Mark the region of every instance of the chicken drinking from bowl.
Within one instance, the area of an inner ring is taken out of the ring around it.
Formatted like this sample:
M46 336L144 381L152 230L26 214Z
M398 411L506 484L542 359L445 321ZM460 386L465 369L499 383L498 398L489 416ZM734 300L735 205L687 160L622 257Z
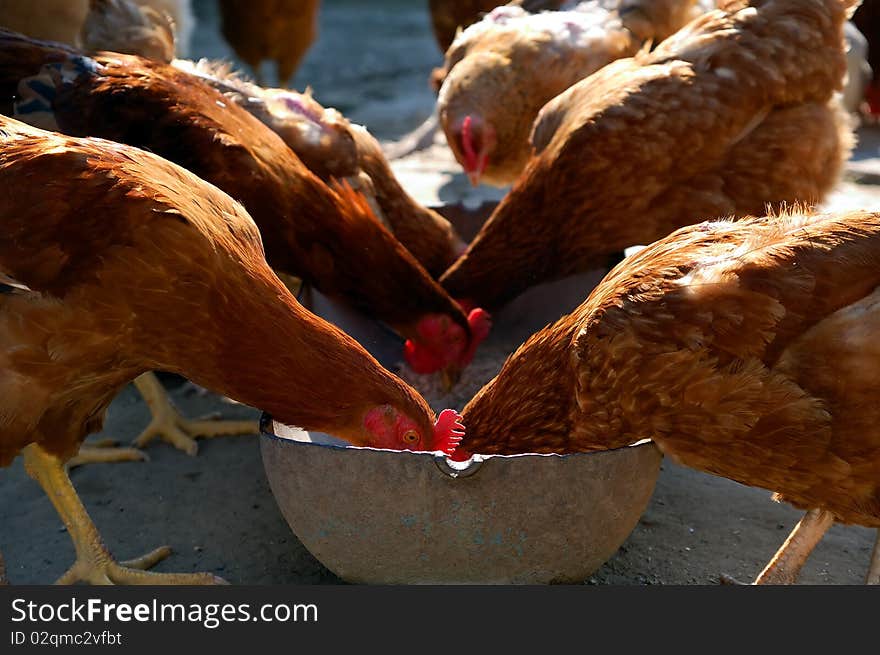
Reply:
M693 468L773 491L776 497L806 511L805 517L756 581L760 583L793 583L811 550L834 521L880 528L880 380L880 350L876 336L880 327L880 214L863 212L823 215L797 210L767 217L703 223L679 230L629 257L612 270L576 311L532 337L508 359L500 373L469 402L462 412L468 432L454 457L465 458L469 453L576 452L618 448L641 438L651 438L665 455ZM880 539L866 580L880 584Z
M179 166L137 148L95 138L82 139L44 131L0 115L0 392L5 420L0 423L0 465L6 466L22 452L27 472L40 483L63 520L76 548L76 562L59 581L128 584L192 584L217 582L211 574L146 573L142 570L167 557L171 549L161 548L130 562L117 563L108 551L67 476L64 465L88 434L100 429L108 405L123 386L148 369L176 372L211 390L269 412L288 423L333 434L361 446L451 452L463 434L457 414L449 409L436 416L417 392L380 365L353 339L303 308L267 265L258 228L242 207L223 192Z

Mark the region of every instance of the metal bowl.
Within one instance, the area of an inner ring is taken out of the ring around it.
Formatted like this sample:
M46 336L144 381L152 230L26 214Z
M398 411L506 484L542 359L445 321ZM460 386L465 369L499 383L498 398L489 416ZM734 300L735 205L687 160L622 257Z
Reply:
M331 571L348 582L374 584L537 584L582 582L614 554L634 528L649 502L659 473L662 455L649 440L626 448L587 454L555 455L475 456L467 462L455 463L439 453L380 450L333 443L314 443L326 437L284 426L263 415L260 448L270 487L290 528L310 552Z

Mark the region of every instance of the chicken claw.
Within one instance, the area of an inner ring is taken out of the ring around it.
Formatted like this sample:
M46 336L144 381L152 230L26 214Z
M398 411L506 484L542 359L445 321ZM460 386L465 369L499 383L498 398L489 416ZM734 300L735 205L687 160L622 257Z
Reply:
M54 583L62 585L84 582L95 585L193 585L226 584L223 579L208 573L153 573L145 571L170 555L172 551L170 547L163 546L135 559L116 563L104 545L97 543L96 547L79 556L74 564Z
M134 560L118 563L112 557L71 483L61 459L47 452L34 443L23 450L25 471L40 484L63 521L72 540L76 553L76 563L57 580L56 584L70 584L80 581L98 584L188 585L197 584L224 584L223 579L208 573L177 574L167 573L151 573L143 571L170 555L171 548L162 547Z
M64 464L67 471L79 466L92 463L104 463L128 461L149 461L149 456L144 452L135 448L116 447L116 442L111 439L107 439L82 444L78 453Z
M167 393L153 372L148 372L135 379L134 383L149 407L152 415L152 420L145 430L132 442L135 447L142 448L155 439L161 439L190 455L194 455L198 452L197 437L209 437L254 434L259 434L259 425L257 421L232 420L228 421L208 420L193 420L184 418L173 405Z

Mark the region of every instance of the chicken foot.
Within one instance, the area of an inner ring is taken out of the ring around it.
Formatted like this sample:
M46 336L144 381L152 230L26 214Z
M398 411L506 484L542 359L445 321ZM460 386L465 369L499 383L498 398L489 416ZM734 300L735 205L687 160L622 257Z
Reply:
M72 485L61 459L48 453L36 444L31 444L23 450L25 471L42 486L66 527L76 551L76 562L58 580L55 584L72 584L79 581L102 585L117 584L180 585L205 584L221 584L226 582L210 573L177 574L169 573L152 573L144 571L171 554L170 547L161 547L139 558L118 563L113 558Z
M868 572L865 583L869 585L880 585L880 529L878 529L878 535L876 539Z
M116 447L116 442L110 438L82 444L77 455L66 462L65 466L67 470L86 464L128 461L149 461L148 455L144 452L135 448Z
M148 372L135 379L134 383L149 407L153 418L149 425L133 442L134 447L142 448L158 437L190 455L195 455L199 449L195 438L252 434L259 434L259 425L257 421L229 420L193 420L184 418L174 406L165 390L154 373Z

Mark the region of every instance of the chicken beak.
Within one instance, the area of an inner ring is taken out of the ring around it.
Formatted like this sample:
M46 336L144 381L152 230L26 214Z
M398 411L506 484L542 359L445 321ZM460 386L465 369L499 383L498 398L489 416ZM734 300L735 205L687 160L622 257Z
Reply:
M461 369L456 366L451 366L441 370L441 383L443 391L447 394L450 393L459 381L462 373Z

